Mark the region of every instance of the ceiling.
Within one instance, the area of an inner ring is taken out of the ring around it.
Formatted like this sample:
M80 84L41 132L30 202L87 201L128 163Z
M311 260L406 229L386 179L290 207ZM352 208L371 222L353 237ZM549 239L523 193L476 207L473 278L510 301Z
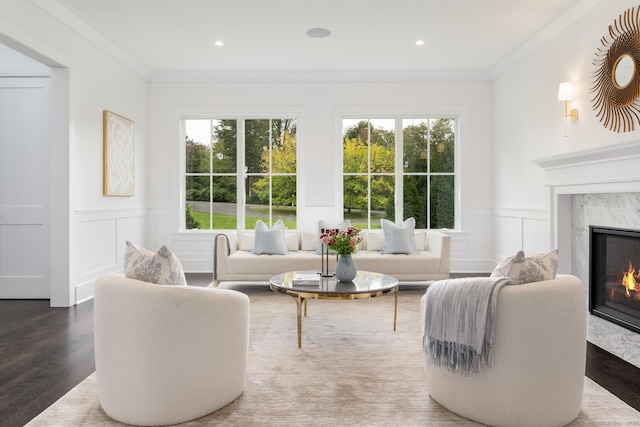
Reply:
M486 72L501 62L542 30L577 8L584 0L423 0L168 0L57 0L60 5L74 14L79 27L90 28L151 73L262 71L380 71L441 71ZM324 27L332 32L327 38L309 38L305 31L315 27ZM225 42L223 47L214 46L216 39ZM424 45L416 46L417 39L424 39Z

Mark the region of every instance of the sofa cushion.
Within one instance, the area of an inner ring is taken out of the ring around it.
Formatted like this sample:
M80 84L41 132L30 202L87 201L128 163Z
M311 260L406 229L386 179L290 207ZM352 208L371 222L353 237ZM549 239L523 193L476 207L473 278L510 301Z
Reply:
M300 244L301 250L306 251L311 251L316 252L318 243L318 238L317 231L300 231Z
M414 237L415 225L415 218L409 218L398 225L386 219L381 219L381 224L384 235L384 245L382 249L382 254L411 254L416 252L415 235Z
M422 230L416 230L414 233L415 244L416 246L416 251L424 251L425 249L426 235L426 231Z
M253 275L257 276L272 275L295 270L309 270L320 271L321 267L321 257L315 254L315 251L299 251L290 253L286 255L258 255L244 251L236 251L227 258L226 265L229 274L239 274L249 278Z
M244 230L238 232L238 250L250 252L253 250L255 238L255 230Z
M364 249L368 251L378 251L378 252L382 250L384 246L384 234L380 231L368 231L362 234L366 235L364 237L366 243Z
M289 252L294 252L299 250L300 233L299 233L295 231L286 231L285 233L285 237L286 247Z
M350 220L346 220L336 225L331 225L327 222L321 219L318 223L318 230L316 246L316 254L320 255L322 252L322 248L323 244L320 238L323 234L323 230L333 229L344 230L350 225ZM329 253L335 253L334 250L329 249Z
M283 255L288 253L284 230L284 223L280 220L277 221L270 230L263 221L257 220L256 224L254 244L253 246L252 253L257 255L264 254L281 254Z
M379 272L393 276L401 276L410 274L415 275L427 275L436 271L440 268L441 259L437 256L429 252L416 252L412 254L382 254L378 251L363 250L353 254L353 259L358 269L359 270Z
M558 266L558 248L550 252L538 254L526 257L524 251L520 251L515 255L504 259L497 265L491 274L491 277L509 277L517 284L522 284L554 279L556 275Z
M125 263L126 267L125 272L125 277L162 285L171 285L186 286L187 284L183 268L178 258L164 245L155 253L145 249L138 248L127 242L127 249L125 255ZM149 254L140 258L139 254ZM134 259L137 260L134 264Z

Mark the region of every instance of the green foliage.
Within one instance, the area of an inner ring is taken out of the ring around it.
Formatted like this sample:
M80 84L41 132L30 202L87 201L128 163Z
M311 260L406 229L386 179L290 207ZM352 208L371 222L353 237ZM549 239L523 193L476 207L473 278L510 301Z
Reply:
M186 229L198 229L201 227L200 222L195 219L192 213L192 209L190 205L187 205L186 208L186 226L185 224Z
M455 120L447 118L438 119L420 120L414 125L404 126L403 131L403 170L404 174L403 195L403 218L414 217L418 226L422 228L454 228L454 179L452 175L438 176L431 175L431 186L427 185L428 174L439 173L453 174L455 150ZM395 217L394 195L395 191L395 183L394 178L379 174L393 173L395 153L393 132L374 128L368 120L363 120L345 130L343 144L343 170L346 175L343 182L344 194L344 205L347 213L354 211L360 212L358 219L367 218L366 210L371 209L371 222L373 227L373 213L380 210L384 211L383 217L390 219ZM427 224L427 211L430 215L430 224Z
M404 219L412 217L415 219L417 228L428 228L426 222L426 201L424 196L422 196L419 190L420 182L422 182L422 187L425 187L425 176L405 176L404 183L403 197L404 199L403 209Z
M415 125L405 126L403 130L403 218L414 217L419 228L453 228L455 209L454 179L455 155L455 120L449 118L418 120ZM352 218L361 227L379 227L378 218L395 219L394 195L395 191L395 135L393 131L374 128L369 120L363 120L345 130L343 144L343 179L345 218ZM297 198L296 154L297 145L295 120L283 119L271 120L244 120L245 138L245 163L247 167L247 203L265 206L267 212L282 207L295 207ZM186 146L186 172L203 176L187 176L186 201L197 201L237 203L237 120L219 120L213 122L211 146L197 143L187 137ZM210 225L208 213L190 212L187 216L187 229L196 223ZM225 216L214 215L214 228L236 228L236 216L229 216L229 227ZM227 176L214 175L211 189L209 174L210 170L215 174L231 174ZM252 228L256 218L247 218L248 228Z
M268 204L269 196L271 189L272 205L287 206L292 206L296 204L297 191L296 184L296 177L292 175L281 176L275 175L270 180L267 175L251 183L251 203ZM260 168L264 172L272 171L275 174L295 173L296 169L296 153L297 143L294 136L285 131L281 138L273 142L271 151L263 149Z
M186 142L186 173L204 173L208 172L209 168L210 150L208 145L197 143L187 137Z

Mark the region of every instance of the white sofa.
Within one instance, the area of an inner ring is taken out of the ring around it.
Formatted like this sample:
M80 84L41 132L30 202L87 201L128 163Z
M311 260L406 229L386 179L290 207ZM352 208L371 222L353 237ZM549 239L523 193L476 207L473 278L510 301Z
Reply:
M249 297L239 291L186 286L157 285L117 275L102 276L96 281L94 307L95 356L99 401L106 414L120 422L136 425L171 425L196 419L227 405L242 394L245 383L249 338Z
M253 230L243 230L217 234L214 238L214 266L212 287L223 281L267 281L273 276L287 271L310 270L321 270L321 255L317 254L318 236L317 231L285 230L285 239L287 243L288 255L256 255L251 252L255 235ZM450 269L450 236L445 233L434 230L416 230L414 234L417 252L413 254L380 254L385 239L381 230L363 230L361 234L363 239L353 257L358 270L373 271L393 276L400 281L420 281L445 279L449 277ZM330 269L335 267L336 255L329 255Z
M555 279L518 285L504 286L499 291L496 312L494 343L492 351L493 367L482 366L478 374L465 375L451 372L445 367L429 365L425 357L425 370L428 393L437 402L454 413L483 424L494 426L550 427L567 425L579 415L583 392L586 357L586 311L583 283L572 275L558 275ZM423 326L425 301L423 296L422 303Z

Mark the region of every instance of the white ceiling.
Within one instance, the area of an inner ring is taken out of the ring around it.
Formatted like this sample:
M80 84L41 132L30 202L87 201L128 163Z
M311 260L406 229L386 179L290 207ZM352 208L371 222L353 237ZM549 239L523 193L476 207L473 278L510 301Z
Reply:
M57 0L61 4L79 18L75 21L89 26L151 73L259 71L295 72L300 71L407 71L414 72L437 71L487 72L544 30L589 4L598 2L591 0L268 0ZM304 34L312 27L323 27L332 31L328 38L314 39ZM215 39L224 41L224 47L213 46ZM422 47L414 45L417 38L426 41Z

